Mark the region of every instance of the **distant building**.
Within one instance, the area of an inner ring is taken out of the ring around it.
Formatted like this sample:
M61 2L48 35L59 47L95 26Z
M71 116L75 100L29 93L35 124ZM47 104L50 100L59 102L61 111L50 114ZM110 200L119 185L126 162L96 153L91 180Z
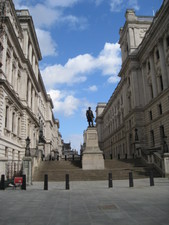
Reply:
M78 156L78 151L75 149L71 149L71 143L70 142L68 143L63 143L63 147L62 152L63 157L67 156L65 157L69 158L72 158L73 154L74 156Z
M52 99L46 92L39 68L39 62L42 58L32 18L30 15L28 10L15 10L14 5L12 0L1 0L0 3L0 174L5 173L8 178L19 172L22 166L22 159L25 154L25 148L26 144L25 140L28 136L30 139L30 148L32 154L36 153L36 150L40 141L42 141L44 145L43 152L47 160L52 153L52 151L58 154L61 154L61 136L59 132L59 121L55 119L52 111L53 107Z
M116 158L120 155L122 157L133 157L133 155L140 155L146 162L157 161L157 158L162 161L161 154L165 151L164 149L169 143L169 0L165 0L159 10L154 17L136 16L134 10L127 10L125 15L126 19L124 26L120 30L120 38L119 43L121 48L122 62L122 66L119 75L121 79L114 92L107 103L98 103L96 110L96 122L98 133L100 147L108 159L111 155Z

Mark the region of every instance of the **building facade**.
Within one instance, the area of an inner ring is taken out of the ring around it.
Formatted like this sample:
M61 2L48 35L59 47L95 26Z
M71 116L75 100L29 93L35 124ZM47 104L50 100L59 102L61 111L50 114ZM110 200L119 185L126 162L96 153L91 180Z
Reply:
M43 153L47 159L52 153L61 154L61 136L59 132L59 121L55 119L52 111L53 107L52 99L46 92L39 68L39 62L42 58L32 18L30 15L28 10L16 10L12 0L0 0L0 173L5 172L6 176L10 177L20 171L22 164L22 159L25 155L25 148L26 144L25 140L28 136L30 139L30 149L32 154L35 154L40 140L40 129L41 131L41 139L43 139Z
M136 16L134 10L127 10L125 15L126 19L124 26L120 30L120 38L119 42L121 50L122 60L122 66L119 75L121 79L114 92L107 103L98 103L96 110L96 123L98 132L100 148L104 151L105 157L109 158L112 153L112 157L132 157L137 154L138 154L146 160L153 160L150 155L155 154L160 158L160 154L167 151L167 147L169 143L169 0L165 0L159 10L154 17Z

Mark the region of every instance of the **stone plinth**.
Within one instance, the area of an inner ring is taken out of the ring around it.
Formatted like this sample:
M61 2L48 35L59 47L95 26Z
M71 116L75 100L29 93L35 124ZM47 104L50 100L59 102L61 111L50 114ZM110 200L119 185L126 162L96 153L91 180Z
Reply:
M99 147L98 142L98 138L97 131L95 127L90 127L85 131L84 136L84 149L82 157L82 169L85 170L97 170L104 169L104 163L103 154Z
M23 160L23 174L27 175L26 176L26 181L27 185L32 185L32 157L24 157Z
M164 153L164 165L165 173L165 177L169 177L169 153Z

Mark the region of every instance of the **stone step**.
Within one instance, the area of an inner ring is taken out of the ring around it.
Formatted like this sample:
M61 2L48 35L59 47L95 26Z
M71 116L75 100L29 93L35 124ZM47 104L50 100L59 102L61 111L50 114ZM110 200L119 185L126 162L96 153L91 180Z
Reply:
M43 181L44 179L44 175L48 173L48 177L49 181L64 181L66 176L64 175L69 174L70 178L70 180L75 181L99 180L107 180L108 178L108 173L111 172L112 174L112 178L117 180L122 179L128 179L129 175L129 172L132 171L133 173L133 177L136 178L144 178L148 176L151 168L141 165L141 160L133 160L135 159L127 160L118 160L114 159L112 160L105 160L105 169L103 170L82 170L80 161L45 161L41 163L40 167L36 170L35 171L33 179L35 181ZM155 177L156 176L158 176L155 172L154 170Z

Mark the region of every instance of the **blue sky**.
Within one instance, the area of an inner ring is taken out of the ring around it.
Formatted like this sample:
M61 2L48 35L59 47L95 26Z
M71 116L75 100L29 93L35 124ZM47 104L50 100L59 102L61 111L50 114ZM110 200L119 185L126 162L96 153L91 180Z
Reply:
M152 16L160 7L163 1L161 0L13 0L16 9L28 8L33 18L43 58L40 64L40 68L41 72L47 92L51 95L54 105L54 112L55 118L58 118L60 122L60 131L65 142L71 142L72 148L80 149L80 146L83 142L83 132L88 126L85 115L86 110L90 105L94 113L98 102L107 102L118 83L119 79L118 75L121 65L121 57L120 48L118 43L119 37L119 29L125 24L125 11L129 8L135 9L136 15Z

